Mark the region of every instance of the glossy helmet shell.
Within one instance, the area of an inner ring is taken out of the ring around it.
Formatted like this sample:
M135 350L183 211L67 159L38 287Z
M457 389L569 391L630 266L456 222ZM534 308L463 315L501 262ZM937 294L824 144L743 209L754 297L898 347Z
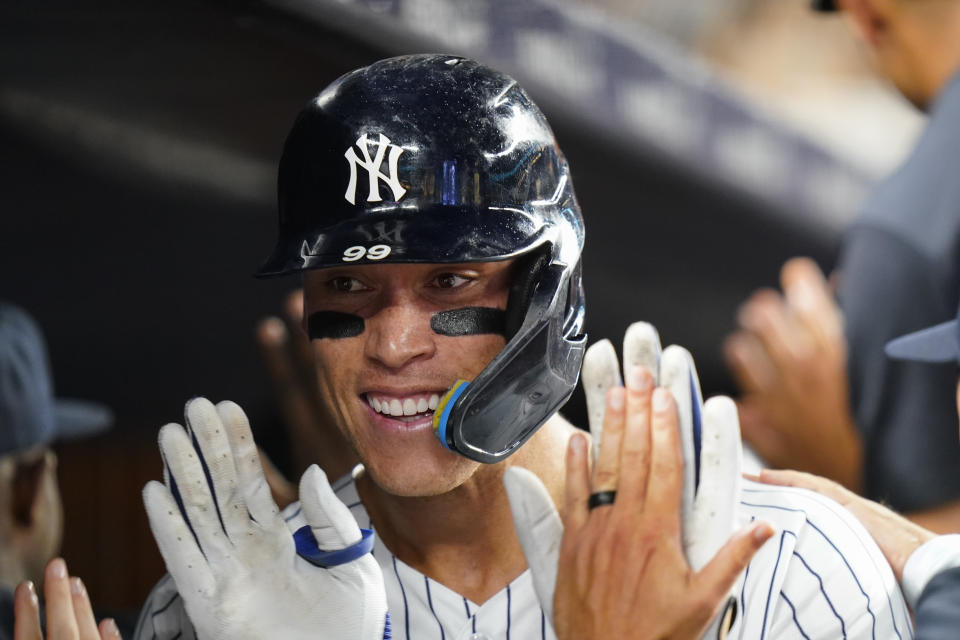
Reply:
M443 444L473 459L491 463L508 455L565 402L575 386L583 353L583 301L579 265L585 230L566 161L543 114L514 79L468 59L446 55L410 55L384 60L341 76L300 112L285 144L278 175L279 237L275 250L257 275L270 276L351 264L396 263L455 263L521 259L507 309L507 346L470 385L452 408Z

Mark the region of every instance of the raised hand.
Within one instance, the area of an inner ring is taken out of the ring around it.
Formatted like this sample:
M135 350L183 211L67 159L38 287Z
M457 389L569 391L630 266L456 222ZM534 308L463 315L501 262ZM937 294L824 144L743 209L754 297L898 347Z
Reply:
M106 618L97 626L88 594L80 578L69 576L66 564L61 558L54 558L47 565L44 575L44 587L47 640L120 640L121 636L114 621ZM40 624L38 595L32 582L23 582L16 589L14 599L15 629L14 640L44 640L44 635Z
M574 436L568 450L564 529L554 604L555 629L560 640L616 638L647 639L688 639L722 637L705 631L727 601L730 588L754 554L773 532L767 524L755 523L731 538L701 570L693 570L685 556L681 537L682 457L678 433L676 405L667 389L654 389L649 373L637 368L628 371L627 388L614 388L609 392L604 423L606 433L591 477L583 435ZM598 504L592 496L615 489L615 500Z
M738 314L739 330L728 337L724 345L726 359L741 388L740 412L743 435L768 466L781 468L795 468L829 477L858 492L862 484L863 445L852 415L849 397L846 344L843 332L843 318L830 287L817 265L808 258L795 258L785 263L781 272L782 293L771 289L758 290L742 306Z
M684 548L692 566L698 570L710 559L735 530L737 509L740 498L742 452L736 410L727 398L712 398L707 405L729 405L714 409L714 415L722 411L724 418L707 423L704 419L705 409L693 360L687 349L673 345L662 351L656 329L648 323L638 322L630 326L625 334L623 347L624 371L638 367L650 374L654 385L669 389L677 405L679 432L683 455L683 532ZM591 356L584 360L583 379L595 451L599 450L603 437L605 395L611 387L619 384L618 363L612 345L606 340L593 345Z
M572 441L568 461L567 503L562 521L544 487L534 475L522 469L510 468L504 477L519 538L530 565L541 604L560 629L577 629L571 637L604 637L599 630L613 631L612 622L584 621L575 615L577 597L594 598L583 610L586 617L625 606L632 612L621 620L637 622L637 614L658 616L657 608L647 609L647 602L666 606L679 614L675 620L657 617L679 635L645 636L645 631L661 628L649 621L622 637L697 637L710 624L713 638L721 621L716 609L726 602L728 591L751 556L773 532L767 524L757 524L733 537L740 482L740 446L735 407L728 398L716 398L702 408L698 381L688 352L673 346L662 353L654 328L638 322L625 335L624 358L629 398L645 402L622 402L611 411L608 394L623 396L616 354L608 341L593 345L585 357L583 375L596 459L592 480L593 492L607 498L595 510L586 510L591 481L584 485L588 454L579 455L578 437ZM634 559L654 558L657 564L632 564L630 576L618 576L612 565L603 567L594 562L611 553ZM657 380L680 398L676 403L671 393L656 392L669 406L653 414L654 429L650 425L650 395ZM652 434L666 431L671 439L660 443L657 470L653 471ZM618 486L625 478L647 488L623 498ZM617 519L599 524L595 512L607 510L610 497ZM615 581L629 578L651 591L626 591ZM678 591L685 593L686 605L678 606L670 600ZM601 533L608 525L618 532L611 538ZM669 445L676 444L677 458L671 458ZM598 635L575 635L587 632L584 623ZM677 527L666 526L671 518L677 520ZM676 502L669 500L675 488Z
M367 545L372 534L362 533L346 506L333 493L323 472L314 465L305 472L300 483L301 506L310 530L296 532L312 549L296 544L269 493L246 416L236 404L224 401L215 407L201 397L186 404L186 430L178 424L167 424L160 432L160 446L167 470L167 483L151 482L144 489L144 499L153 533L198 635L206 640L251 640L270 637L346 640L381 640L388 622L382 574Z
M287 297L283 317L269 317L262 320L257 327L256 339L263 364L291 446L290 454L295 473L300 473L313 463L317 463L329 477L337 478L349 472L359 460L325 412L319 394L312 348L303 326L303 290L296 290ZM266 476L275 490L275 497L282 498L288 494L279 473Z

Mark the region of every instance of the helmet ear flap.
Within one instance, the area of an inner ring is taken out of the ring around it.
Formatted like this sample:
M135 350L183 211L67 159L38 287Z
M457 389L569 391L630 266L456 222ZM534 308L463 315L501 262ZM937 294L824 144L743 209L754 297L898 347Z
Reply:
M505 335L508 341L516 335L522 325L528 311L534 288L539 280L539 274L549 259L549 244L546 249L536 250L520 258L514 266L513 280L508 296L505 323Z
M578 275L577 266L553 261L554 245L546 241L529 253L519 257L514 264L516 270L509 294L505 323L507 344L473 380L457 388L459 392L447 405L436 428L437 435L448 448L480 462L495 463L508 456L521 445L567 401L576 384L586 344L586 336L581 333L584 314L579 282L570 282L571 275Z

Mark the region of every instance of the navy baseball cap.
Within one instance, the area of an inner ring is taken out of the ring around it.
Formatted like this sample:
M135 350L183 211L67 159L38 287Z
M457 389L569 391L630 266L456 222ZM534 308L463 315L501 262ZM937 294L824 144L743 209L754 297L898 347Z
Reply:
M960 363L960 310L958 310L958 318L893 339L885 345L885 352L887 356L894 359L933 363L944 363L954 361Z
M111 425L113 419L112 412L105 406L81 400L54 398L46 348L39 328L30 316L21 309L8 303L0 302L0 455L22 451L34 446L98 433Z

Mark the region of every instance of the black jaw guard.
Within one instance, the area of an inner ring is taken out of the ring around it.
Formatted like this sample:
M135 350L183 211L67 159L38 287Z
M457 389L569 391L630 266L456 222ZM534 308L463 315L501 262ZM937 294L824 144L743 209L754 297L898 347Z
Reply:
M437 409L434 421L436 435L447 448L473 460L485 463L496 463L506 458L535 433L569 398L577 383L586 345L586 334L582 333L584 314L579 268L570 269L542 255L532 263L531 277L526 279L528 291L511 291L511 303L517 296L525 296L529 303L520 317L520 325L505 347L472 382L454 387ZM508 333L511 312L508 307Z

